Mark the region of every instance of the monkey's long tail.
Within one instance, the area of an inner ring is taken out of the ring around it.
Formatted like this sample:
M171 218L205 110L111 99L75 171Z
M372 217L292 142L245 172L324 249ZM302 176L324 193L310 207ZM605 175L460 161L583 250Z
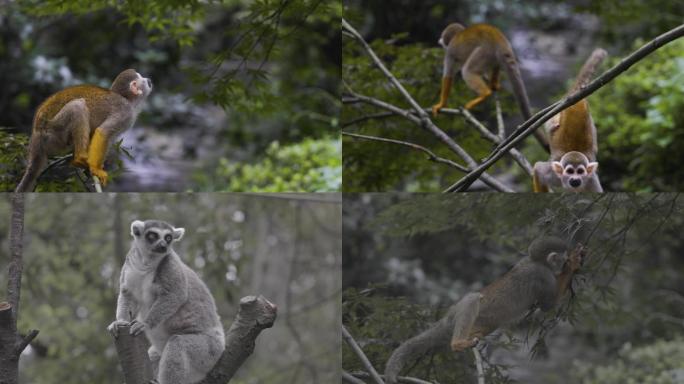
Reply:
M532 116L529 101L523 81L519 70L519 66L513 53L512 52L500 51L499 54L499 61L503 63L512 86L514 95L525 120L527 120ZM537 129L533 134L542 147L549 151L549 144L543 130Z
M590 82L591 78L596 70L607 56L607 52L601 48L596 48L585 62L577 76L574 84L568 93L571 94L578 90L585 85Z
M42 139L41 135L34 133L31 138L29 144L28 159L27 168L20 182L14 191L18 193L23 192L32 192L35 188L38 178L47 165L47 157L42 147Z
M424 354L439 348L445 348L448 346L452 330L449 323L450 316L448 315L422 333L402 343L392 354L386 364L385 373L385 380L387 384L396 384L398 375L407 362L411 361Z

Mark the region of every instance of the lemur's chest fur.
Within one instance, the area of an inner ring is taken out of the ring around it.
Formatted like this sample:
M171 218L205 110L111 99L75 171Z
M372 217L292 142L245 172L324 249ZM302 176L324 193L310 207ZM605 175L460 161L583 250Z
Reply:
M124 278L124 286L131 295L133 299L139 308L138 313L138 318L145 318L156 298L157 294L157 284L154 283L155 271L156 267L150 270L144 270L138 269L133 266L128 266Z

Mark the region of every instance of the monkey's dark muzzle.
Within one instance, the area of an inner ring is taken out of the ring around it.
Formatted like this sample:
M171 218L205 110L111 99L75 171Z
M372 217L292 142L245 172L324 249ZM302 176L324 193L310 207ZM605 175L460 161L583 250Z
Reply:
M164 245L158 245L153 248L153 252L160 253L165 253L168 249L168 247Z
M571 187L576 188L580 187L582 182L581 181L581 180L577 178L574 178L569 180L569 183Z

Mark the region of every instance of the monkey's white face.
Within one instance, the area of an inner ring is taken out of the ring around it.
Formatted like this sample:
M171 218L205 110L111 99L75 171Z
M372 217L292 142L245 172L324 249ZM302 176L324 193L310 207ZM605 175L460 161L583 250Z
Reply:
M561 181L563 188L578 192L584 190L587 184L588 179L591 177L598 167L598 162L578 163L579 164L572 163L568 163L564 165L560 162L553 162L553 169Z
M140 221L134 221L131 226L131 232L137 247L144 255L159 256L166 255L172 248L172 243L181 239L184 233L184 228L175 228L165 223L162 225L156 225Z
M137 95L141 95L145 99L151 92L153 85L151 79L143 77L141 74L136 72L137 76L136 80L131 81L130 86L131 92Z

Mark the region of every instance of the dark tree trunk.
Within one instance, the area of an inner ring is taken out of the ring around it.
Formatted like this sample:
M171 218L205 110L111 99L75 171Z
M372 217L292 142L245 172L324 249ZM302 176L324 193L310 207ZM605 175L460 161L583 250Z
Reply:
M24 217L24 194L12 194L12 211L10 227L10 250L11 258L8 271L8 283L7 290L8 302L0 302L0 384L18 384L18 366L20 354L26 347L38 334L38 330L32 330L24 338L19 335L16 327L19 308L21 281L23 266L23 252L22 248Z

